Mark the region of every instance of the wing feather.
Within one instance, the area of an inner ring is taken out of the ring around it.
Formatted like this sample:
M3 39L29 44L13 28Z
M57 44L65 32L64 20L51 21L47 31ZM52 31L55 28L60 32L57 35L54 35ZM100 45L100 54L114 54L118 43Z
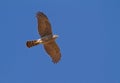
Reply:
M59 61L61 57L60 49L59 48L55 41L51 41L51 42L44 44L44 47L45 49L48 54L49 56L50 54L50 58L51 57L53 62L55 63L59 62Z
M40 12L37 13L38 27L38 31L41 37L43 37L47 35L52 35L52 32L51 25L48 18L47 17L44 13Z

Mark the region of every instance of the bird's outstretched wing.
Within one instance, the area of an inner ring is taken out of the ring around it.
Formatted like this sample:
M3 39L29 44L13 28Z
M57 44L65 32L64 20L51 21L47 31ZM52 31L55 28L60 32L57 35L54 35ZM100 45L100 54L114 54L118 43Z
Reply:
M50 54L50 58L51 57L53 62L55 63L59 62L59 61L61 57L60 49L59 48L55 41L53 41L55 40L51 41L48 43L44 44L44 47L46 51L48 54L49 56Z
M47 36L48 35L52 35L52 32L51 25L47 17L44 13L40 12L38 12L36 16L38 21L38 31L41 37Z

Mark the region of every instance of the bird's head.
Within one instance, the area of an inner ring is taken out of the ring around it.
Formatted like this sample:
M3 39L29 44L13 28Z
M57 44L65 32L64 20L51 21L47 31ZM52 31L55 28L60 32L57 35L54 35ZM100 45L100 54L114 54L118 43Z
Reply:
M58 38L58 35L53 35L53 38L56 38L54 39Z

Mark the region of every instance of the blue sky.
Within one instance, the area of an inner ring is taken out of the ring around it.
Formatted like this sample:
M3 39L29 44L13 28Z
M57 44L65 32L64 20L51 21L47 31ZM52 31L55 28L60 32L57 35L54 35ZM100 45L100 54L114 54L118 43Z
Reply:
M120 83L120 0L5 0L0 2L0 29L1 27L0 34L1 41L0 48L0 83ZM54 34L58 34L59 38L56 41L60 47L62 55L61 61L57 64L52 64L50 57L46 53L41 44L37 46L32 48L27 48L25 44L27 40L38 39L39 35L37 29L37 20L35 16L37 11L41 11L45 13L48 17L51 23Z

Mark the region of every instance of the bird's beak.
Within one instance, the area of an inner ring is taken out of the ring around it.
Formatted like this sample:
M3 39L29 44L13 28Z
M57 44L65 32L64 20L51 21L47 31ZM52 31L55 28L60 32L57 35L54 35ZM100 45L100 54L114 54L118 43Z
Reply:
M60 36L56 35L55 35L56 38Z

